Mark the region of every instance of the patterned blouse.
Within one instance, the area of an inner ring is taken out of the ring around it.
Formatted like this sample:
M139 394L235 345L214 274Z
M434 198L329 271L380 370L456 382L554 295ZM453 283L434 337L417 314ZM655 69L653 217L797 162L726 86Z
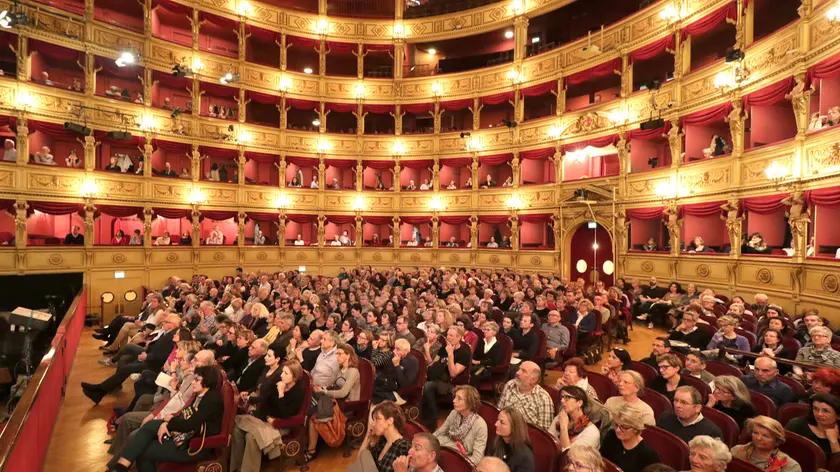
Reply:
M376 464L378 472L394 472L393 463L399 456L407 456L411 447L411 443L403 437L395 441L381 459L379 457L385 447L387 441L383 435L370 449L370 451Z

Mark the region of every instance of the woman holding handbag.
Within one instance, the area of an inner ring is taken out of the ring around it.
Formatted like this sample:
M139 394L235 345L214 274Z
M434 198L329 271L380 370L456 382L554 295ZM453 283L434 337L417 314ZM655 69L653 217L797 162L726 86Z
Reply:
M220 376L215 367L202 366L195 369L193 381L194 397L184 409L176 415L160 420L149 421L139 429L126 445L119 459L109 472L128 472L132 464L136 464L138 472L155 472L157 462L191 462L203 451L192 452L189 447L190 440L194 437L203 437L216 435L221 431L224 414L224 401L219 386Z

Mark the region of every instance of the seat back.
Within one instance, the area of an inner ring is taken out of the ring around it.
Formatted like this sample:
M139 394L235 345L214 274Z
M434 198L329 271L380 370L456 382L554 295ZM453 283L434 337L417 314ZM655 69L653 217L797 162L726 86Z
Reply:
M790 456L800 464L802 471L816 471L826 467L827 459L825 452L815 443L809 439L795 433L789 431L785 431L785 442L780 446L780 450Z
M655 417L658 417L664 413L672 410L672 404L665 395L645 387L643 394L639 397L653 409Z
M726 472L762 472L762 469L759 468L744 460L733 457L730 463L727 465Z
M735 376L739 378L744 374L741 370L734 366L723 362L717 361L709 360L706 365L706 370L710 373L716 376L727 375Z
M810 407L808 404L798 403L788 403L778 408L776 417L782 426L786 426L789 421L795 418L804 417L808 414Z
M649 385L651 381L659 375L655 368L643 362L637 361L631 361L632 369L640 374L643 378L645 382L645 385Z
M406 419L404 427L404 435L405 439L411 442L414 436L419 433L430 433L426 427L414 420Z
M599 398L599 401L604 402L610 397L619 395L618 389L612 381L604 375L593 372L587 372L587 380L589 384L596 392Z
M513 351L513 342L510 337L502 333L498 333L496 336L496 341L499 345L502 352L502 362L498 365L490 367L491 372L495 374L506 374L509 372Z
M426 334L423 330L416 327L410 327L409 330L412 335L418 340L426 337Z
M482 400L480 405L479 414L485 422L487 426L487 442L488 446L492 444L495 437L495 426L500 410L493 404L485 400Z
M533 329L536 335L538 340L538 344L536 353L531 360L542 368L544 368L544 365L547 359L547 337L544 331L540 329Z
M801 383L791 378L781 375L776 376L781 382L786 384L790 386L793 391L795 398L802 398L807 396L807 392Z
M412 349L408 353L417 360L419 366L417 375L414 384L397 391L406 402L403 408L408 419L416 419L420 417L420 412L422 390L426 380L427 365L423 354L416 350Z
M458 451L449 447L441 447L440 457L438 459L438 464L445 472L472 472L475 468L468 458Z
M746 338L751 350L755 346L757 341L757 337L755 333L744 329L744 328L739 327L735 329L736 333Z
M757 334L757 328L756 323L746 320L742 319L741 324L740 322L740 327L747 331Z
M553 471L558 457L558 453L556 443L554 439L549 433L542 429L531 424L528 424L528 430L535 461L535 470L542 471Z
M751 390L750 395L752 403L758 414L770 417L771 418L775 418L776 411L777 407L774 401L765 395Z
M722 440L730 448L737 444L740 431L740 427L735 420L728 415L716 409L704 406L701 411L702 416L708 419L718 426L723 435Z
M224 447L228 445L235 423L235 417L237 413L237 406L236 401L238 394L236 385L232 382L224 381L221 385L221 391L224 403L224 408L223 419L220 432L215 435L206 437L203 443L205 448L213 448ZM202 441L200 437L191 438L190 445L194 451L201 447Z
M711 390L708 384L702 380L689 374L681 374L680 379L687 384L695 388L701 395L703 404L706 404L708 397L711 393Z
M674 434L661 428L653 426L649 426L642 432L642 436L649 446L653 448L658 454L660 462L680 471L689 469L689 448L687 444Z
M604 463L604 472L624 472L619 467L607 459L602 457L602 459Z
M564 360L565 359L575 356L577 347L577 342L578 332L577 327L573 324L566 321L561 321L562 325L568 329L569 333L569 343L566 349L563 353Z
M783 347L788 350L790 355L792 359L795 359L798 352L801 347L800 343L797 339L790 337L784 337L782 340Z
M362 416L367 417L371 402L374 383L374 369L372 363L368 360L364 358L358 358L358 368L360 376L360 395L358 401L346 401L342 407L346 414L352 412L359 412ZM355 417L360 415L351 415Z

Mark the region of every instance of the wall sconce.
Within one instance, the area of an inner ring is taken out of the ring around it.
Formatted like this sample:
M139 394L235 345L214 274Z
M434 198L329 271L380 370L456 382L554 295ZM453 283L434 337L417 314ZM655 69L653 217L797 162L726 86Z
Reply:
M206 201L206 197L200 189L194 186L190 194L189 201L190 204L196 206L201 204Z
M778 161L773 161L765 170L765 175L767 179L773 182L776 187L779 187L788 176L789 174L789 168L780 164Z
M317 145L317 151L319 154L323 154L329 151L330 147L329 142L324 138L319 138L316 147Z
M443 203L441 199L438 195L434 195L429 201L428 205L429 205L430 210L434 211L432 212L437 212L443 209Z
M659 14L660 19L672 24L680 20L688 14L686 6L681 1L677 1L670 4L666 5L664 9Z
M364 98L365 94L365 87L363 82L359 82L355 85L354 90L355 98L360 99Z
M740 87L742 83L750 77L751 71L744 67L736 66L730 71L726 72L722 72L716 75L713 82L714 87L723 93L728 91L733 88Z
M677 187L673 182L669 180L668 182L663 182L657 185L654 190L656 196L662 200L673 199L677 198Z
M626 110L620 109L616 109L608 114L608 118L615 124L623 124L629 120L629 116Z
M82 182L80 188L80 192L82 197L86 198L91 198L95 197L98 192L98 186L93 179L87 179Z
M401 155L405 153L405 149L403 143L399 140L394 142L393 147L393 153L396 155Z
M393 27L393 38L396 39L401 39L405 37L405 34L404 27L403 23L395 23Z
M512 0L511 5L511 11L514 16L518 16L523 14L525 10L525 0Z
M252 142L252 137L249 132L248 132L244 130L240 129L238 134L237 136L237 140L239 144L247 144Z
M316 24L316 31L319 35L324 36L328 35L329 29L329 21L325 18L319 18Z
M252 13L252 9L250 3L247 1L241 1L238 8L238 12L240 16L248 16Z
M440 83L438 82L434 82L431 84L431 88L432 94L436 97L440 97L442 93L442 87Z
M826 15L828 20L832 23L836 23L840 22L840 1L838 1L837 5L829 9Z
M553 125L548 129L547 134L550 139L555 140L559 139L562 133L560 127L556 125Z
M510 210L515 212L523 207L523 203L518 193L514 193L507 201L507 206Z
M366 202L363 196L359 195L355 198L353 205L353 210L357 212L359 212L365 209L366 207Z
M29 92L24 90L20 90L17 95L16 99L16 103L18 108L25 111L28 108L32 107L34 104L34 98Z
M281 77L278 88L281 93L285 93L286 92L290 89L292 84L291 80L287 77Z
M289 207L290 202L286 194L284 193L279 193L275 200L275 206L279 209L285 209Z
M198 56L193 58L192 66L192 70L194 74L201 72L204 69L205 65Z
M152 131L157 128L157 124L156 120L154 116L150 114L145 114L140 116L138 125L141 130L146 131Z
M522 76L519 70L515 69L512 70L507 73L507 79L511 81L514 84L518 84L522 82Z
M478 151L482 150L483 146L479 137L477 136L472 136L467 143L467 150L470 151Z
M220 83L227 85L230 83L238 83L240 80L240 73L228 72L219 79Z
M115 61L116 65L119 67L124 67L129 65L133 65L139 62L139 55L133 51L123 51L120 55Z

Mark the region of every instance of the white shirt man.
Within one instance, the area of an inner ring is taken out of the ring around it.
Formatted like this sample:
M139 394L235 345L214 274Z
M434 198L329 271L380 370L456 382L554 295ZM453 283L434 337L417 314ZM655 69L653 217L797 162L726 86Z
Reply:
M6 139L4 142L4 149L3 161L10 162L16 162L17 158L17 150L15 149L15 145L14 141L10 139Z
M341 246L342 244L340 240L338 235L337 234L334 238L334 240L330 242L330 245L333 246Z
M488 248L498 248L499 246L494 237L491 237L490 242L488 242L487 247Z
M455 182L454 180L450 182L450 183L447 187L446 186L447 190L453 190L457 189L457 187Z
M316 176L314 174L310 185L311 190L312 189L318 189L319 187L318 181Z
M302 235L299 234L294 242L294 245L297 246L301 246L305 245L305 243L302 238Z
M420 186L420 190L431 190L432 187L428 180L425 180Z

